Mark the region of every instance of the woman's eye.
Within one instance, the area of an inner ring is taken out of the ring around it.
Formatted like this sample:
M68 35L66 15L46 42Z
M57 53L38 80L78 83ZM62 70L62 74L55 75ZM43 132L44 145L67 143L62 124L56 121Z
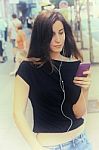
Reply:
M64 33L62 32L58 33L61 35Z

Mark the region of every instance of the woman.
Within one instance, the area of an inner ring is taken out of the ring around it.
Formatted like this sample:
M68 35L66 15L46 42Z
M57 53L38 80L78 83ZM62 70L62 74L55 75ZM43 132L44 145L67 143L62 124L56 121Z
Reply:
M29 144L33 150L46 150L50 149L54 150L58 149L59 150L91 150L91 146L84 132L84 116L86 112L86 106L85 104L87 100L88 92L90 84L90 70L84 72L88 77L75 77L76 72L79 65L82 60L82 56L77 49L72 33L71 28L59 12L49 11L42 11L37 17L34 23L32 33L30 46L28 54L28 61L23 61L20 66L16 74L15 82L14 99L14 116L16 124L26 140ZM34 117L34 122L33 133L31 130L27 122L24 114L26 109L27 99L29 98L33 107Z

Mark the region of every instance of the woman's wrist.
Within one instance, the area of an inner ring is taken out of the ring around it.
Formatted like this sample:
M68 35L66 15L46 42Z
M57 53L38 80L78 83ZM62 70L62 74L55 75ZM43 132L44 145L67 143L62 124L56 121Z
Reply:
M81 92L83 97L86 101L87 103L88 97L89 87L88 89L84 89L82 88Z
M81 88L81 91L84 93L88 93L89 91L89 87L85 88Z
M33 133L33 137L34 135L33 139L34 137L32 144L31 142L31 147L33 150L38 149L36 150L40 149L41 146L37 139L37 135L36 137L37 134Z

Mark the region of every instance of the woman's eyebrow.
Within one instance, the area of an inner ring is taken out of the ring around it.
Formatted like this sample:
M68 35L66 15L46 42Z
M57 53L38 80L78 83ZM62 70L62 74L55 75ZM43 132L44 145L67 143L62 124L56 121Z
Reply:
M64 28L60 29L59 28L59 32L64 31ZM55 31L52 32L55 33Z
M58 31L63 31L65 29L63 28Z

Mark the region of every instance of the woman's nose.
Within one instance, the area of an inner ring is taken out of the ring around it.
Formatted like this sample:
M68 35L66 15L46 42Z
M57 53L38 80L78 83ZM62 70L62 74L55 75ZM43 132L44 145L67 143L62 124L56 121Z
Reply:
M60 38L59 35L56 35L55 37L55 41L58 42L60 42Z

